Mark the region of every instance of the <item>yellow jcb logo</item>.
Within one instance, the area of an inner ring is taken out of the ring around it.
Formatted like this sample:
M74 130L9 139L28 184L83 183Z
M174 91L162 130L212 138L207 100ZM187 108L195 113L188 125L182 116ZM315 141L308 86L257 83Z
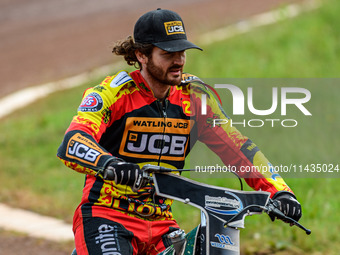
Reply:
M165 22L164 24L167 35L180 34L185 34L185 32L181 21L173 21L169 22Z

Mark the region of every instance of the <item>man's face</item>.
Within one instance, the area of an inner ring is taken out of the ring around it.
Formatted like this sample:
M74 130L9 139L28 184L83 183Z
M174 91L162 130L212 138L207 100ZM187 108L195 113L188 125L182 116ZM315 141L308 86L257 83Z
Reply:
M150 59L149 57L145 68L146 70L152 78L165 85L180 85L182 78L183 67L185 63L186 56L184 51L176 52L168 52L161 49L157 47L154 47Z

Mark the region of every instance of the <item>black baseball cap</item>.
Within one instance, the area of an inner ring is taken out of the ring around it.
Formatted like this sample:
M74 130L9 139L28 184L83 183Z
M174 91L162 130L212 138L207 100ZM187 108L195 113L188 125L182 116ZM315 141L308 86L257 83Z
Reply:
M183 22L180 16L175 12L159 8L158 9L146 13L139 18L136 23L134 29L134 38L135 42L146 44L151 44L165 51L172 52L182 51L188 49L195 48L201 50L203 50L191 42L187 40L187 38Z

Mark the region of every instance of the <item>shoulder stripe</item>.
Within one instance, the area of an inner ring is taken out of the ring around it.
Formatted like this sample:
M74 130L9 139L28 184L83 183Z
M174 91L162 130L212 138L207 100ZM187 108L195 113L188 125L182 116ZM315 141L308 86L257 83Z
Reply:
M117 87L121 85L125 84L131 81L132 81L132 79L128 74L127 72L123 71L122 71L118 73L113 79L110 84L110 87Z

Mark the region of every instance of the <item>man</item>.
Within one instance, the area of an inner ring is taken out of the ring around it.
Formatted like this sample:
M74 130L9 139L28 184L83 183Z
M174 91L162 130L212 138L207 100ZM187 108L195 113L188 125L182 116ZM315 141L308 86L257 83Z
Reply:
M187 82L198 79L193 76L183 74L183 69L186 59L185 50L193 48L201 49L187 40L184 24L179 15L173 11L157 9L141 16L134 26L134 38L130 37L114 46L113 53L123 56L129 65L134 65L139 69L130 73L123 71L108 77L99 85L85 91L82 102L78 109L78 115L74 117L58 150L58 157L69 167L86 175L82 200L75 213L73 226L77 254L157 254L171 244L166 235L179 228L171 213L171 200L156 195L152 183L142 187L141 166L151 164L177 169L183 168L185 159L196 140L202 141L222 159L225 164L236 166L238 170L243 166L251 167L271 164L251 141L229 125L211 126L207 120L216 116L226 116L218 103L208 89L203 85ZM261 172L260 168L244 177L250 186L257 190L269 191L280 204L285 214L298 220L301 216L301 207L290 189L280 177ZM201 116L201 100L203 93L207 99L207 115Z

